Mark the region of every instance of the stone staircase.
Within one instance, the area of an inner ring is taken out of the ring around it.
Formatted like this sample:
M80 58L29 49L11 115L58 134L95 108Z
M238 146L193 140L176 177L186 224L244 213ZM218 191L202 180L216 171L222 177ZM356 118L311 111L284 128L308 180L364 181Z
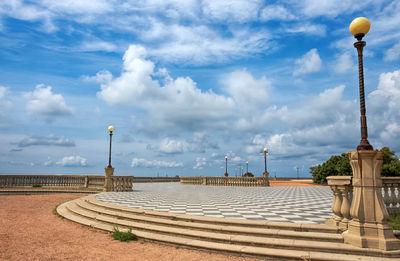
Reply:
M249 256L271 260L400 260L400 250L388 251L360 248L343 243L343 238L337 229L325 225L255 221L236 219L228 219L178 214L138 209L114 205L97 200L94 194L58 205L57 211L61 216L78 223L99 229L112 232L115 226L124 231L132 227L132 233L143 239L190 248L216 252L221 252L236 255Z

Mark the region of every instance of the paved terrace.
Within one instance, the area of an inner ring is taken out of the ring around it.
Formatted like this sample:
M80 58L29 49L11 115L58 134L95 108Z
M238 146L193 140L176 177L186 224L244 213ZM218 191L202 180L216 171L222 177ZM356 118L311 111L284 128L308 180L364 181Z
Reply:
M332 215L331 207L333 195L330 187L237 187L182 185L179 183L134 183L134 192L113 192L96 195L97 199L109 203L136 208L192 215L200 215L225 218L233 218L253 220L262 220L282 222L308 223L321 224Z

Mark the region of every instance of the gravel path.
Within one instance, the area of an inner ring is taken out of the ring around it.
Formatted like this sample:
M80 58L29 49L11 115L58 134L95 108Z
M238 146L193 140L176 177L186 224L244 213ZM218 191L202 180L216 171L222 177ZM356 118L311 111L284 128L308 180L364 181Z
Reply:
M152 243L141 240L127 243L113 240L108 233L80 225L56 216L53 212L58 204L83 196L70 194L48 194L46 195L6 195L0 196L0 260L125 260L156 261L169 260L183 261L187 260L214 261L236 260L249 261L254 259L215 254Z

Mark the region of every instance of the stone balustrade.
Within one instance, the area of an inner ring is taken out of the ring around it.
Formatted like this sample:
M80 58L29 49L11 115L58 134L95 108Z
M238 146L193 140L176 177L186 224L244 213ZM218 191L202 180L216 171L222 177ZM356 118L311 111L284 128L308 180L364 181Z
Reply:
M383 199L384 201L389 214L400 213L400 177L382 177L382 181Z
M352 204L353 193L352 176L327 176L328 184L332 188L333 195L332 208L333 216L325 222L328 224L336 226L343 231L347 230L348 223L351 219L350 212L351 202ZM390 214L396 213L400 213L400 177L382 177L382 193L386 208Z
M135 183L152 182L180 182L180 177L133 177L133 182Z
M268 178L262 177L210 177L199 176L195 177L180 177L180 184L193 185L197 185L218 186L243 186L247 187L264 186L268 186Z
M133 185L132 187L133 179L135 179L131 176L111 176L111 186L112 190L110 191L119 192L126 192L133 191Z
M67 187L90 188L100 189L104 187L105 177L102 175L0 175L0 188L33 187L31 186L50 187ZM133 176L113 176L112 181L111 191L132 191Z

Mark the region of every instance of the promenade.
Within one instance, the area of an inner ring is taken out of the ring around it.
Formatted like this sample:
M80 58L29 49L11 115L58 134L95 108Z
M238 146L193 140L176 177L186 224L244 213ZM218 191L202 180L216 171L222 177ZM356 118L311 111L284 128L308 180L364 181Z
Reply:
M235 187L182 185L178 183L134 183L133 192L108 193L96 195L96 198L101 201L123 206L142 209L168 212L182 214L253 220L264 220L268 221L321 224L332 215L331 205L332 203L332 190L328 187L303 187L299 186L281 187Z

